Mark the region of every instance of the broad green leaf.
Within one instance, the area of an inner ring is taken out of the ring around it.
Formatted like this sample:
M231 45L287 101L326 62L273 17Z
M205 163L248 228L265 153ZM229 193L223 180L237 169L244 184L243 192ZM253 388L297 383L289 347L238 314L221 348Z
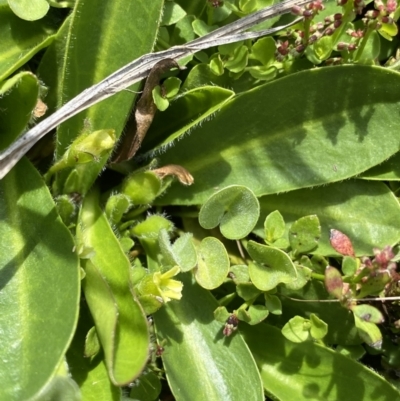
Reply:
M113 385L110 380L108 375L103 352L101 352L94 357L90 358L85 356L85 343L87 334L93 323L86 305L81 307L78 327L71 345L67 353L68 366L73 379L79 386L82 397L82 401L120 401L121 395L121 389Z
M0 326L1 330L0 355L0 400L17 401L30 399L44 387L55 373L62 360L71 340L76 326L80 293L80 275L77 255L74 251L74 242L68 230L63 224L56 211L55 205L47 188L38 173L26 159L22 159L15 167L0 183L0 234L1 242L0 299L1 309Z
M289 230L289 241L292 248L296 253L308 253L316 248L318 244L319 239L321 235L321 228L319 223L318 216L313 215L302 217L293 223Z
M251 280L256 287L263 291L268 291L275 288L280 283L289 283L297 279L297 273L294 264L286 253L276 248L259 244L253 241L248 241L247 250L255 263L249 263L249 272Z
M207 229L211 229L219 225L222 235L229 239L241 239L248 235L254 227L259 217L259 204L257 199L251 190L243 186L230 186L219 191L211 196L204 204L201 208L199 214L199 222L202 227Z
M157 112L153 122L150 127L142 146L141 152L153 151L156 145L158 150L162 149L198 124L221 108L235 93L230 90L214 86L201 86L203 87L187 90L184 94L174 101L173 101L165 112Z
M35 401L80 401L82 400L80 391L76 383L70 377L62 376L57 375L51 380L40 395Z
M262 323L255 326L241 325L240 329L255 358L260 371L265 390L281 401L307 401L311 400L338 401L381 401L396 400L400 398L400 393L383 378L371 370L359 363L330 349L311 342L305 342L298 344L286 340L277 328Z
M38 21L31 22L25 21L16 16L6 4L0 4L0 35L1 39L0 44L0 56L1 60L0 67L0 82L10 75L15 71L33 57L37 52L46 47L54 40L54 35L59 24L59 18L56 18L55 13L50 12L47 16Z
M172 391L177 401L193 401L202 400L217 401L244 400L253 401L264 400L258 371L247 347L240 336L235 333L227 342L222 335L222 325L214 319L213 311L219 306L210 293L193 282L190 274L186 273L179 277L184 283L182 299L178 302L171 302L157 312L154 317L158 342L164 344L165 351L162 356L168 381Z
M79 218L79 228L78 237L85 247L93 249L93 254L89 260L82 260L86 275L83 281L85 296L95 323L97 333L103 348L110 378L115 385L124 385L134 380L141 372L148 358L148 352L149 338L147 321L142 309L136 299L130 284L130 264L99 205L96 193L92 191L84 200Z
M370 180L398 181L400 180L400 153L396 153L393 157L379 165L372 168L368 170L361 174L358 178L362 178Z
M84 90L131 61L153 50L164 2L160 0L149 2L142 0L137 0L133 7L131 0L97 2L77 0L64 32L66 36L59 36L40 66L41 78L45 84L54 81L55 70L61 79L50 90L60 106ZM123 91L73 117L57 128L57 159L63 154L73 140L83 130L85 118L93 131L100 129L114 129L118 139L123 129L127 117L137 95L132 91L138 91L139 86L135 85L130 91ZM107 162L104 156L99 163L86 166L79 174L85 175L88 182L94 181ZM61 191L67 174L59 174L57 178L57 188Z
M14 141L23 131L27 126L32 117L32 112L36 106L39 94L39 82L35 75L29 72L22 72L0 84L0 149L4 149Z
M44 0L8 0L8 3L13 12L20 18L24 20L30 21L34 21L43 18L47 13L49 9L49 5L48 1Z
M288 228L292 222L305 215L314 214L318 216L321 226L321 236L318 247L314 252L321 255L331 255L335 253L329 242L329 229L336 229L345 233L351 240L357 255L370 255L374 247L382 248L388 245L392 245L398 242L400 238L400 207L398 201L388 187L379 182L370 182L362 180L353 180L312 189L306 189L278 195L267 196L260 199L261 212L259 221L254 232L262 238L264 237L263 223L266 216L277 208L283 216Z
M246 186L258 196L340 181L358 174L382 162L399 150L397 127L386 116L396 115L400 94L396 89L400 83L400 74L379 67L361 66L340 66L329 68L313 69L293 74L256 88L238 96L224 105L217 115L170 148L159 158L162 164L180 164L193 175L195 184L189 189L173 184L165 196L158 200L158 204L202 204L218 188L233 184ZM386 133L382 142L382 132Z
M219 287L227 277L229 270L230 263L228 254L222 242L214 237L207 237L202 240L198 250L198 262L196 272L195 274L196 280L203 288L212 289Z

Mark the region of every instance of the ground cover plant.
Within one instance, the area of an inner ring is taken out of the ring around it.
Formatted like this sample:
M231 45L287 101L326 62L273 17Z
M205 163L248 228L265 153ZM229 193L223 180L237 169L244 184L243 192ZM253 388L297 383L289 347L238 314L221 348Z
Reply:
M251 34L277 27L273 35L233 41L155 63L146 79L67 119L41 140L9 171L4 171L5 155L16 139L90 87L142 55L185 44L273 5L271 0L206 0L34 1L0 0L0 168L3 172L0 184L1 286L0 399L61 401L172 400L400 400L398 377L400 369L399 334L400 329L398 251L400 232L398 126L400 104L397 20L400 12L395 0L291 2L290 13L273 17L250 29Z

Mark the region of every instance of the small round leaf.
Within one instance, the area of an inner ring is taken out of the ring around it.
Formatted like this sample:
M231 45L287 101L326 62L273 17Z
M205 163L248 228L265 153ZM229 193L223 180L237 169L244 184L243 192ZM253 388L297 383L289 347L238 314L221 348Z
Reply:
M282 334L289 340L295 343L300 343L306 341L309 337L310 322L302 317L298 316L295 316L286 323L282 329Z
M264 245L259 244L253 241L249 241L247 249L250 255L256 263L249 263L249 272L251 280L256 287L263 291L268 291L276 287L280 283L289 283L297 279L297 273L294 264L286 253L278 249Z
M202 227L210 230L220 224L221 233L228 239L238 239L243 238L249 234L255 226L258 220L260 211L259 203L253 192L244 186L232 185L221 190L211 196L203 205L200 210L199 217L199 222Z
M198 252L198 267L195 276L197 281L203 288L210 289L214 289L221 285L227 276L230 264L227 252L221 241L213 237L205 237L201 243Z

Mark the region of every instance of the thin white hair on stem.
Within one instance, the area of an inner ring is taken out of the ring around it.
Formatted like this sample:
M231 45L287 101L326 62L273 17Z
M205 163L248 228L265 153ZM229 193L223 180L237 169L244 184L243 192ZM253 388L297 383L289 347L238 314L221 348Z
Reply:
M50 116L22 135L6 149L0 153L0 179L2 179L36 142L53 129L73 116L93 105L123 90L146 77L154 65L163 59L170 58L178 60L198 51L225 44L232 43L247 39L254 39L283 30L299 21L298 19L287 25L260 31L244 32L248 29L264 21L283 14L289 13L294 6L301 6L311 2L313 0L286 0L256 12L215 30L184 45L173 47L163 51L146 54L126 65L91 87L84 90L78 95L65 104Z

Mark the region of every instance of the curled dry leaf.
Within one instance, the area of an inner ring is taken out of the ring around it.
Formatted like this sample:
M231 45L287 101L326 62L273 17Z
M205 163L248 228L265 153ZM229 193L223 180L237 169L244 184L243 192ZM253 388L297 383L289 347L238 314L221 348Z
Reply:
M180 182L181 183L185 185L192 185L194 181L194 180L192 176L186 169L181 166L173 164L170 164L154 170L151 170L161 178L163 178L167 176L175 176Z
M129 119L126 126L126 132L118 147L117 152L112 161L114 163L118 163L132 158L136 153L140 147L143 140L152 122L157 109L152 96L152 91L158 84L163 74L172 68L180 68L178 64L174 59L167 58L156 63L150 72L147 79L141 96L136 105L135 112Z
M334 250L344 256L350 256L354 257L355 255L352 243L350 239L346 235L339 231L335 229L331 229L330 232L330 243Z

